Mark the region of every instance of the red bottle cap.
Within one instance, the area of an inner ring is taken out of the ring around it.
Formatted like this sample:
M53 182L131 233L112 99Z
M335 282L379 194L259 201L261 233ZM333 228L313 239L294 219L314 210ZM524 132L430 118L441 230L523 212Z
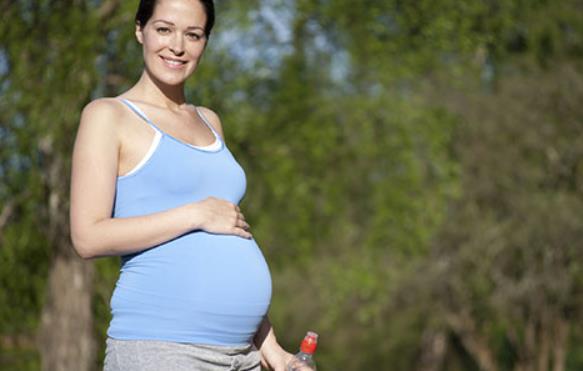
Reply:
M305 353L312 354L314 353L317 347L318 334L314 332L310 331L306 334L306 335L301 343L300 350Z

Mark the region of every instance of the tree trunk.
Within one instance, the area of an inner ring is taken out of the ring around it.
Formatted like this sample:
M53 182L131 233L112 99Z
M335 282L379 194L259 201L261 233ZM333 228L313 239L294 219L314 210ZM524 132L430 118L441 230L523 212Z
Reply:
M423 336L421 348L421 354L417 368L417 371L441 371L443 363L447 350L447 337L444 331L426 331Z
M523 334L523 340L516 343L517 346L516 351L518 356L513 368L513 371L536 371L535 356L534 356L537 352L537 323L533 318L529 318L524 325Z
M555 321L554 331L555 331L554 337L553 352L553 371L565 371L565 367L567 350L568 343L569 325L567 321L563 318L557 317Z
M482 371L498 371L498 366L492 350L488 344L487 339L480 335L476 327L476 325L472 317L466 312L462 310L458 313L451 313L446 316L448 324L454 332L460 339L464 347L467 351L474 359Z
M537 361L537 371L548 371L550 359L551 343L553 339L552 328L553 321L551 320L552 316L552 311L545 307L542 308L540 319L538 335L538 348L532 356L536 355Z
M49 274L48 293L47 300L43 309L39 344L42 360L42 369L46 371L89 371L93 369L95 362L95 343L93 335L93 327L91 299L92 294L93 264L74 256L57 256L54 260Z
M551 339L548 330L547 326L550 325L545 321L541 327L541 330L539 340L539 348L537 352L537 371L549 371L550 349L550 343Z
M43 308L38 340L42 363L42 369L46 371L90 371L95 363L95 343L93 333L92 300L93 263L81 260L74 251L69 236L68 210L65 193L69 188L68 183L69 176L65 176L68 172L62 155L53 148L52 136L47 136L40 144L40 149L48 160L43 179L47 190L47 217L48 223L46 233L52 247L53 257L49 272L46 302Z

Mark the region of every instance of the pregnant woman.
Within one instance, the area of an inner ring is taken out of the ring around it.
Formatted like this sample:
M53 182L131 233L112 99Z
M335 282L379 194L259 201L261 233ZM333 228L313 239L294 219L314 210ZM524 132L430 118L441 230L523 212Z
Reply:
M214 21L214 6L212 0L141 0L136 16L136 38L143 48L144 69L140 79L132 88L117 97L96 99L83 109L73 153L71 189L71 234L76 251L83 258L118 255L122 257L121 272L111 300L112 319L109 327L104 365L107 371L160 370L260 370L260 363L268 369L283 371L291 355L279 346L267 316L271 295L271 278L266 262L238 205L246 190L245 173L226 146L219 116L209 109L187 103L184 94L184 82L194 73L206 47Z

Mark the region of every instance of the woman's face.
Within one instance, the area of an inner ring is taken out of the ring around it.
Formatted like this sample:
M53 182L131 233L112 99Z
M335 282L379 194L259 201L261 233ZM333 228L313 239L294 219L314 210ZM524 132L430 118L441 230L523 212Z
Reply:
M136 26L136 37L143 46L143 51L146 68L153 77L162 82L169 85L177 85L182 83L194 72L203 53L207 41L204 32L207 17L203 6L199 0L158 0L152 15L144 27Z

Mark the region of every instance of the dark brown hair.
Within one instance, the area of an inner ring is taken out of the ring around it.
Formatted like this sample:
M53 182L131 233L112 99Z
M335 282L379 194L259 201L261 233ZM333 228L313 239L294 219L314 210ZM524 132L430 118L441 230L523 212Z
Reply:
M158 0L140 0L139 6L135 18L136 24L142 28L144 27L152 16L156 5L157 5ZM214 25L215 19L215 15L214 4L213 0L199 0L203 7L205 11L207 18L206 23L204 28L204 32L207 39L209 38L212 29Z

